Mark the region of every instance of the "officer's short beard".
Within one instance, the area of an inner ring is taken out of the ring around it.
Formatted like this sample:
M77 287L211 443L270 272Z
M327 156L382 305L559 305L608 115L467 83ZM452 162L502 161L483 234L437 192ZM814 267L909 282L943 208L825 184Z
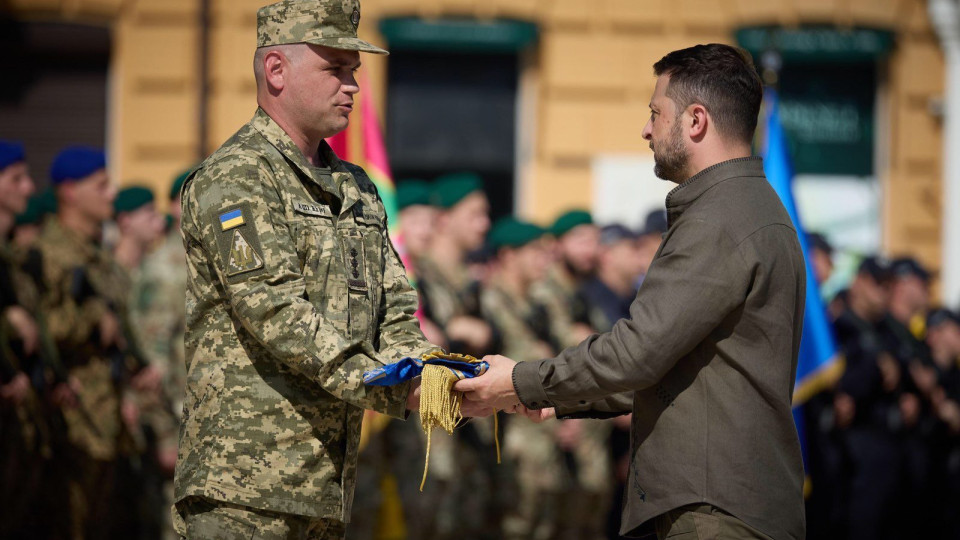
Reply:
M668 139L657 144L654 149L655 166L654 170L656 177L680 184L687 179L687 166L689 158L689 154L683 143L679 116L672 128Z

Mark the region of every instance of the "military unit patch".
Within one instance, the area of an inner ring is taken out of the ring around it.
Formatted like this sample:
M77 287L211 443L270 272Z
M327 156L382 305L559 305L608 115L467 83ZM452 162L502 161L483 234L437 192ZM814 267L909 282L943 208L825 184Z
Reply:
M354 26L357 27L359 26L360 18L360 12L358 7L354 7L351 17L351 21Z
M261 268L264 264L262 258L251 245L240 231L238 230L233 233L229 255L227 258L226 271L227 276L232 276Z

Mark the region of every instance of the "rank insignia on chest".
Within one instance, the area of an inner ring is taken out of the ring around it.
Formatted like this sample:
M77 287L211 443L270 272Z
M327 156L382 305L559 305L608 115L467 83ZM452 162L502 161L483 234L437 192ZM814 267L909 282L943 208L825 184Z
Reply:
M239 226L244 224L244 218L241 209L237 209L220 215L219 218L222 232Z

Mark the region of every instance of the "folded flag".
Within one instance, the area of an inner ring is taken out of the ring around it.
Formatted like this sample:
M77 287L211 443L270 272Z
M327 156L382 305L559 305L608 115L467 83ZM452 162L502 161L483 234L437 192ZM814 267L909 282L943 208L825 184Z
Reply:
M450 435L462 418L460 410L463 394L452 389L457 380L479 377L489 369L489 364L470 356L438 351L424 355L420 358L404 358L398 362L364 373L363 380L365 384L373 386L394 386L422 375L421 385L420 414L422 427L427 436L427 447L425 467L420 489L422 492L428 470L431 435L433 428L441 427ZM494 431L498 464L500 461L500 454L498 432L498 423L495 415Z
M412 379L421 375L425 364L441 366L450 370L452 375L458 380L477 377L486 372L489 367L488 363L468 356L442 353L431 354L423 356L423 359L406 357L398 362L364 373L363 382L368 385L377 386L392 386Z

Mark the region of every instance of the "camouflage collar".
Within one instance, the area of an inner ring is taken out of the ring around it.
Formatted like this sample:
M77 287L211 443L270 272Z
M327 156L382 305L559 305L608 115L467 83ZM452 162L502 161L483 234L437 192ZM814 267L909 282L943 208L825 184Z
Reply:
M41 234L57 246L74 250L73 255L78 256L83 259L75 262L79 263L88 262L96 260L101 254L102 249L100 248L99 244L92 240L83 237L72 230L62 225L58 217L54 216L46 221Z
M249 124L255 129L272 145L277 148L286 159L306 176L318 184L325 191L339 198L339 189L330 174L325 174L323 169L312 166L290 137L262 108L258 108L255 115ZM319 152L326 162L330 164L331 172L343 169L343 165L324 141L320 144Z
M262 108L258 108L256 113L250 124L293 165L305 176L317 183L324 191L342 200L341 215L350 209L360 198L359 189L353 176L342 162L325 141L321 141L318 151L324 162L329 164L329 170L312 166L289 136Z

